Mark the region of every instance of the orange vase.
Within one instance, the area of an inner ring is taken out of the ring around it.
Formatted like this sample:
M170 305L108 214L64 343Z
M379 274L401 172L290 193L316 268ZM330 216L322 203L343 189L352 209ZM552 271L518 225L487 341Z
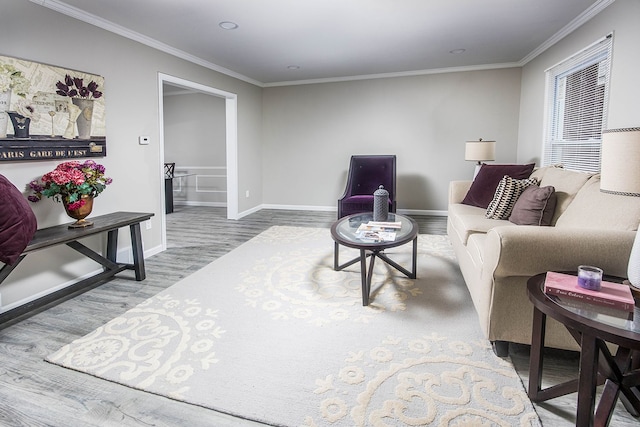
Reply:
M88 195L82 195L81 199L85 200L85 204L81 207L77 209L71 210L69 209L67 204L64 204L65 210L68 216L78 221L69 225L69 228L77 228L86 227L94 224L90 221L84 219L91 213L93 204L93 197Z

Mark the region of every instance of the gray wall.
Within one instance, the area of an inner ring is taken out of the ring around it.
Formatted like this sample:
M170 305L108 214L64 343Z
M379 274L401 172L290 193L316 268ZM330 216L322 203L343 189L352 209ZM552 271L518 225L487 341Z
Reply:
M238 94L238 196L240 213L266 206L333 208L344 187L349 158L352 154L393 153L398 155L399 209L445 211L447 186L450 180L471 178L474 164L464 161L464 141L480 137L497 140L497 163L537 160L541 151L544 90L544 70L610 31L615 31L609 122L610 127L640 126L638 103L640 87L637 83L640 4L637 0L617 0L603 12L521 69L504 69L297 86L261 88L174 57L55 12L26 0L0 0L0 40L6 41L0 49L1 54L104 75L108 156L101 160L115 183L95 201L94 216L118 210L153 212L152 229L143 228L145 251L150 254L161 246L161 193L164 187L159 132L158 72ZM67 247L33 253L0 287L4 307L39 296L73 282L78 276L94 270L96 265L77 256ZM0 163L0 172L21 189L29 181L54 168L58 161ZM33 205L40 228L69 221L61 206L48 199ZM137 145L140 134L152 137L150 146ZM121 233L121 251L128 247L128 235ZM98 248L105 243L100 238L87 243Z
M544 114L545 70L551 67L586 47L600 38L613 31L614 35L608 119L607 128L640 127L640 86L638 82L638 72L640 65L640 0L617 0L588 22L526 65L522 72L522 90L520 110L520 126L518 138L518 161L523 162L534 161L539 164L542 153Z
M189 176L174 179L174 202L195 205L226 206L226 179L213 177L217 175L226 175L226 145L225 100L219 97L198 93L179 93L164 96L164 122L165 162L175 162L177 174L189 174Z
M50 10L26 0L0 0L0 54L99 74L105 78L106 129L108 155L100 160L115 182L95 200L93 216L119 210L154 212L151 230L142 227L145 252L149 253L161 247L161 219L164 208L160 202L164 184L159 142L159 103L158 72L237 94L238 98L238 137L239 187L251 190L252 197L239 199L239 208L241 212L261 203L261 181L262 89L258 87L177 58ZM1 286L3 310L12 304L42 295L73 282L80 276L98 268L97 264L83 259L69 248L61 247L38 252L28 256L22 264ZM60 161L0 162L0 172L21 189L31 180L53 169ZM40 228L70 221L61 205L48 198L33 206ZM120 232L120 250L128 248L128 233ZM143 146L138 144L139 135L150 135L151 145ZM87 242L97 248L105 244L100 237Z
M349 82L265 88L263 99L264 122L263 177L264 203L268 205L297 205L335 208L337 199L344 190L350 156L354 154L397 154L397 179L398 209L446 211L448 182L457 179L471 179L475 165L464 160L464 141L480 138L497 140L497 162L514 162L516 158L520 88L520 68L483 71L464 72Z

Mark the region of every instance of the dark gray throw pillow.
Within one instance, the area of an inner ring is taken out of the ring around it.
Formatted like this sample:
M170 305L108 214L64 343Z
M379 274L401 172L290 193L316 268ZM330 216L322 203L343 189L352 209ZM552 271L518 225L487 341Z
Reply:
M494 197L498 184L505 175L515 179L528 179L534 169L535 163L525 165L507 164L499 164L493 165L483 164L480 169L464 199L461 203L486 209Z
M547 226L551 225L551 221L555 210L557 199L555 189L553 186L540 187L535 185L526 188L522 193L516 202L509 218L510 222L520 225L526 225Z
M37 228L37 220L28 202L21 192L7 179L0 174L0 262L11 265L16 261L33 237Z

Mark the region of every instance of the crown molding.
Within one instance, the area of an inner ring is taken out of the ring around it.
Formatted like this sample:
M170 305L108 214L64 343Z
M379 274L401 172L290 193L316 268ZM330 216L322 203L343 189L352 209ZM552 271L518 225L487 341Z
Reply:
M302 85L340 82L351 81L389 78L406 77L437 74L460 72L510 68L515 68L520 67L519 63L499 63L497 64L490 64L471 66L419 70L413 71L375 74L341 77L317 79L264 83L262 87L272 87Z
M316 79L264 83L205 60L160 42L156 40L66 4L58 0L29 0L32 2L86 23L135 41L176 57L260 87L275 87L340 82L425 75L471 71L522 67L554 45L588 21L614 2L616 0L598 0L577 17L546 41L516 63L488 64L484 65L421 70L412 71Z
M559 31L550 38L527 55L523 59L519 61L520 66L523 66L541 54L567 36L594 17L616 0L598 0L582 13Z
M210 62L160 42L154 39L133 31L109 21L88 13L57 0L29 0L32 2L68 16L103 29L148 46L168 54L185 60L204 67L252 84L258 86L262 87L263 83L256 80Z

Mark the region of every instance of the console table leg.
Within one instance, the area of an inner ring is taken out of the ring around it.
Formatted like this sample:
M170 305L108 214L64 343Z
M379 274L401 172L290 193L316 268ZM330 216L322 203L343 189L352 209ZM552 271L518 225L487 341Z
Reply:
M133 256L134 261L134 265L135 277L137 281L143 281L146 277L145 270L143 249L141 232L139 223L130 225Z
M117 251L118 231L117 229L108 231L107 244L107 259L115 263L117 258Z

